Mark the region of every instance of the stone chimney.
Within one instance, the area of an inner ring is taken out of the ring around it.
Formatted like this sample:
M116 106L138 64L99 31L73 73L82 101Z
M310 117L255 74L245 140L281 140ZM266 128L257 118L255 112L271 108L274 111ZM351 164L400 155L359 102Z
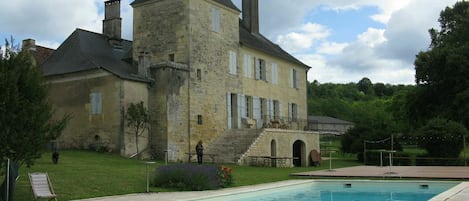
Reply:
M242 23L245 28L252 33L259 33L259 11L258 0L243 0L242 3Z
M122 19L120 16L120 0L107 0L109 1L105 1L105 17L103 21L103 35L107 36L109 39L114 40L121 40L121 29Z
M35 41L34 39L26 39L22 41L22 50L30 50L34 51L36 50L36 46Z

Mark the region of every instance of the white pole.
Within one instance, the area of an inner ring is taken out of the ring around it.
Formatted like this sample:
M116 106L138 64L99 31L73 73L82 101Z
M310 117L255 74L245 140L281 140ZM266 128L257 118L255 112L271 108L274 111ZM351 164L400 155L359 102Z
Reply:
M7 175L6 182L7 180L6 185L6 201L10 200L9 199L9 179L10 163L10 159L7 159L7 172L6 177Z

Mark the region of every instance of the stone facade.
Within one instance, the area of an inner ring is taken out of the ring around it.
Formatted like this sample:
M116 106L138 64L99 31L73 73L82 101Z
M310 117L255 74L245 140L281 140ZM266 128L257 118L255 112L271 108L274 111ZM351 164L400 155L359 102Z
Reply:
M215 148L221 139L233 139L229 137L241 132L229 132L235 129L251 129L256 132L245 131L247 140L238 143L254 143L248 150L233 149L243 153L241 158L234 159L240 162L250 155L270 155L273 149L277 156L293 157L301 149L300 155L296 156L301 165L308 165L307 155L311 149L319 149L319 137L315 133L303 131L306 127L301 120L306 120L306 74L309 67L294 58L258 33L257 1L243 0L246 9L250 8L251 21L248 35L255 43L260 42L263 46L251 46L241 32L246 29L239 19L240 11L228 0L136 0L133 4L133 40L130 47L124 45L129 42L120 40L114 29L107 31L107 27L120 27L120 17L115 15L119 0L110 0L105 3L111 10L105 13L113 19L105 19L104 36L98 39L94 35L77 31L76 36L91 40L89 44L95 44L99 40L107 40L101 47L114 54L124 48L129 48L128 56L116 61L103 62L110 65L104 69L101 65L94 70L83 71L81 66L72 73L66 74L54 68L54 63L49 64L51 71L63 74L48 77L51 83L51 100L60 115L70 112L74 118L59 141L63 146L74 148L87 148L95 145L98 141L109 149L127 156L135 152L135 139L126 134L130 132L125 123L125 111L128 103L144 101L150 112L151 122L147 133L139 139L141 150L147 147L153 158L162 159L167 155L170 161L188 161L188 153L195 152L196 143L202 139L205 147L215 153L221 153ZM102 112L98 114L93 113L97 92L102 102ZM63 96L72 90L78 93L71 96ZM121 60L130 61L131 64L121 64ZM278 144L272 149L272 139ZM95 58L95 62L101 62L103 58ZM238 146L233 142L229 146ZM71 47L76 43L69 42ZM127 65L132 69L126 69Z
M265 101L259 110L267 111L274 108L273 101L277 102L276 117L283 117L292 116L291 105L295 105L296 118L306 120L306 68L254 49L240 45L239 22L239 11L229 8L211 0L179 0L161 1L147 1L134 6L134 31L133 54L134 62L142 61L135 58L144 58L151 70L152 78L156 81L152 88L150 106L155 105L155 111L159 114L152 127L153 145L157 157L167 151L171 160L184 160L185 154L192 152L196 143L200 140L209 145L229 128L242 128L241 119L249 119L248 111L240 109L240 102L247 97ZM264 60L264 79L256 78L256 62ZM163 67L155 67L162 62L173 62L187 66L187 70L176 68L170 65ZM261 128L268 120L258 115L256 122L256 128ZM219 28L214 28L214 15L219 15ZM295 74L295 87L291 83L293 70ZM246 62L250 62L251 68L246 72ZM274 73L272 65L276 65ZM250 59L244 61L247 55ZM270 115L273 120L274 112ZM230 69L230 64L235 67Z
M126 108L129 103L148 100L148 94L145 83L123 80L103 70L97 70L69 75L49 77L48 80L50 84L50 93L49 97L55 111L56 117L61 117L67 114L71 115L71 120L57 141L60 148L89 149L93 149L104 151L117 152L127 156L136 153L135 138L131 130L125 126L125 114ZM148 145L148 131L141 135L139 146L141 150L145 149ZM101 96L99 102L92 96Z
M267 156L292 158L286 161L288 162L287 167L293 167L295 162L297 166L308 166L311 164L311 160L309 156L309 152L314 149L319 150L320 145L318 135L319 134L305 131L291 130L286 131L279 129L266 129L239 161L240 164L250 164L250 157L255 156ZM299 153L294 153L295 148L299 150ZM295 157L295 161L291 160Z

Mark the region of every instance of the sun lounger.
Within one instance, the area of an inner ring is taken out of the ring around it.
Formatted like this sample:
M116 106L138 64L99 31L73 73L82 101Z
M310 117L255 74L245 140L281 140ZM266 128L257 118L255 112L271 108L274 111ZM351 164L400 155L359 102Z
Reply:
M56 197L57 197L53 189L52 184L47 173L28 173L33 194L35 200L44 199L52 200L56 200L57 201Z

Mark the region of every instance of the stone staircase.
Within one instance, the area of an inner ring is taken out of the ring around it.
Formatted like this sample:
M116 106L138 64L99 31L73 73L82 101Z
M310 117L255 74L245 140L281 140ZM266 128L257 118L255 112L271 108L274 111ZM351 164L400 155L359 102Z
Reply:
M247 152L250 147L264 130L262 129L231 129L226 131L217 139L210 144L205 148L204 153L214 154L218 154L217 161L219 163L237 163L237 162L245 152Z

